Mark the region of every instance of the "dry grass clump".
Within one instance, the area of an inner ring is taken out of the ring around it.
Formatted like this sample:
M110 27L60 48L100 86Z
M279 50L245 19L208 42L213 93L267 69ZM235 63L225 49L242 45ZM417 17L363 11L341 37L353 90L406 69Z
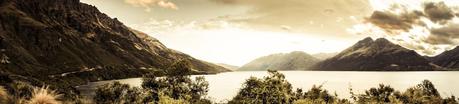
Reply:
M28 102L28 104L61 104L61 102L57 100L61 95L57 94L56 91L52 90L51 90L47 87L42 87L40 88L34 88L32 95L32 97Z
M1 104L5 104L8 103L9 99L9 96L6 90L3 86L0 86L0 102Z

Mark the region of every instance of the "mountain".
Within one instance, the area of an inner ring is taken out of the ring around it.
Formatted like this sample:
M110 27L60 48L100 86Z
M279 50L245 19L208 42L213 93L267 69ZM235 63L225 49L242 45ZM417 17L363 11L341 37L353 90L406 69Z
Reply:
M317 59L324 60L332 57L338 54L339 53L315 53L317 54L313 54L311 55L317 58Z
M398 45L394 44L387 40L383 38L381 38L374 40L368 37L358 42L354 45L348 48L341 52L337 55L333 57L320 62L312 67L311 70L332 71L426 71L435 70L435 65L431 64L428 60L416 53L415 51L404 48Z
M308 68L318 62L320 60L304 52L296 51L295 52L287 53L274 54L258 58L244 65L237 70L240 71L244 71L265 70L269 70L267 69L274 70L303 70Z
M231 70L236 70L240 67L239 66L231 65L223 63L215 63L218 65Z
M229 71L229 70L214 64L196 59L186 54L170 49L163 45L160 41L141 32L130 28L126 26L115 18L111 18L105 14L100 12L96 7L82 3L78 0L0 0L0 73L5 73L44 79L48 79L52 77L63 77L69 74L89 73L92 74L81 74L87 76L79 78L109 79L106 77L132 77L131 74L138 77L146 71L151 70L161 71L165 69L174 62L181 60L188 60L192 64L189 66L201 73L215 73Z
M432 62L437 65L447 68L454 69L458 69L459 67L459 46L457 46L457 47L451 50L447 51L444 52L432 58L431 59Z

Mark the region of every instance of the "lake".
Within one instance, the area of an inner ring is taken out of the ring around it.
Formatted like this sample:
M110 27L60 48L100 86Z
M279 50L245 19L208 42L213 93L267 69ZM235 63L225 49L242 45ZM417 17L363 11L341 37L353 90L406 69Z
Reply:
M426 79L430 80L435 86L443 97L454 95L459 95L459 72L444 71L440 72L359 72L351 71L347 72L339 71L280 71L285 75L287 80L291 83L294 88L302 88L305 92L314 85L321 85L330 92L332 93L336 92L340 98L350 98L349 88L352 87L353 91L359 93L363 93L364 90L373 87L377 87L380 83L389 85L397 90L403 91L420 83ZM229 72L212 75L198 75L200 76L204 76L209 83L209 87L208 98L215 102L225 102L235 96L245 80L252 76L260 78L264 76L268 75L267 71L242 71L238 72ZM140 87L141 83L141 78L131 78L127 79L105 81L93 82L86 85L78 86L77 87L83 94L90 95L96 87L110 82L117 81L134 86Z

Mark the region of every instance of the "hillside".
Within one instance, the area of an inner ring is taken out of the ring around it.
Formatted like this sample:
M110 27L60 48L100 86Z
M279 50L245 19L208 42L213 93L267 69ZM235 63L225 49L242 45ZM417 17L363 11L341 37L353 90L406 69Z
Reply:
M0 0L0 57L1 61L0 66L0 73L30 77L41 79L57 79L62 80L68 77L76 78L82 78L80 84L88 80L97 80L130 77L137 77L149 71L161 71L165 69L174 62L181 60L188 60L192 63L190 67L194 69L199 73L215 73L229 71L229 70L214 64L196 59L186 54L170 49L163 45L160 41L141 32L127 27L123 23L100 12L96 7L82 3L78 0Z
M452 69L458 69L459 67L459 46L451 50L447 51L444 52L432 58L431 57L431 61L437 65L447 68Z
M273 55L264 56L256 59L244 65L237 70L240 71L250 71L271 70L303 70L307 69L311 66L318 62L319 60L312 56L306 53L298 51L294 51L296 52L287 53L271 54Z

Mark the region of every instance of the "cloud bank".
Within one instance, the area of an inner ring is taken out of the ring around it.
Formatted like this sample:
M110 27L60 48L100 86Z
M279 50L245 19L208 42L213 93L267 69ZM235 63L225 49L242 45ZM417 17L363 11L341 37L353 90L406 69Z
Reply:
M224 17L229 21L232 22L247 24L249 26L265 31L285 31L302 33L313 34L319 36L330 37L351 38L355 38L355 36L346 32L347 28L357 23L356 19L359 19L371 13L371 8L369 5L367 0L209 0L224 5L245 5L251 7L251 10L244 14Z
M150 12L152 8L152 7L157 6L164 8L176 10L178 10L178 7L173 3L167 0L124 0L125 3L129 4L134 6L141 7L145 8L145 11Z
M382 34L383 35L378 37L385 37L394 41L405 47L415 50L419 53L426 55L435 55L458 45L459 41L459 19L455 14L459 13L456 6L449 6L444 2L425 2L419 1L421 5L418 5L419 8L412 8L413 6L401 4L393 4L388 8L381 10L377 10L375 11L363 21L363 24L371 25L375 27L371 29L367 29L367 31L362 31L370 35L374 35L374 31L379 29ZM362 28L353 28L355 29L360 29Z

